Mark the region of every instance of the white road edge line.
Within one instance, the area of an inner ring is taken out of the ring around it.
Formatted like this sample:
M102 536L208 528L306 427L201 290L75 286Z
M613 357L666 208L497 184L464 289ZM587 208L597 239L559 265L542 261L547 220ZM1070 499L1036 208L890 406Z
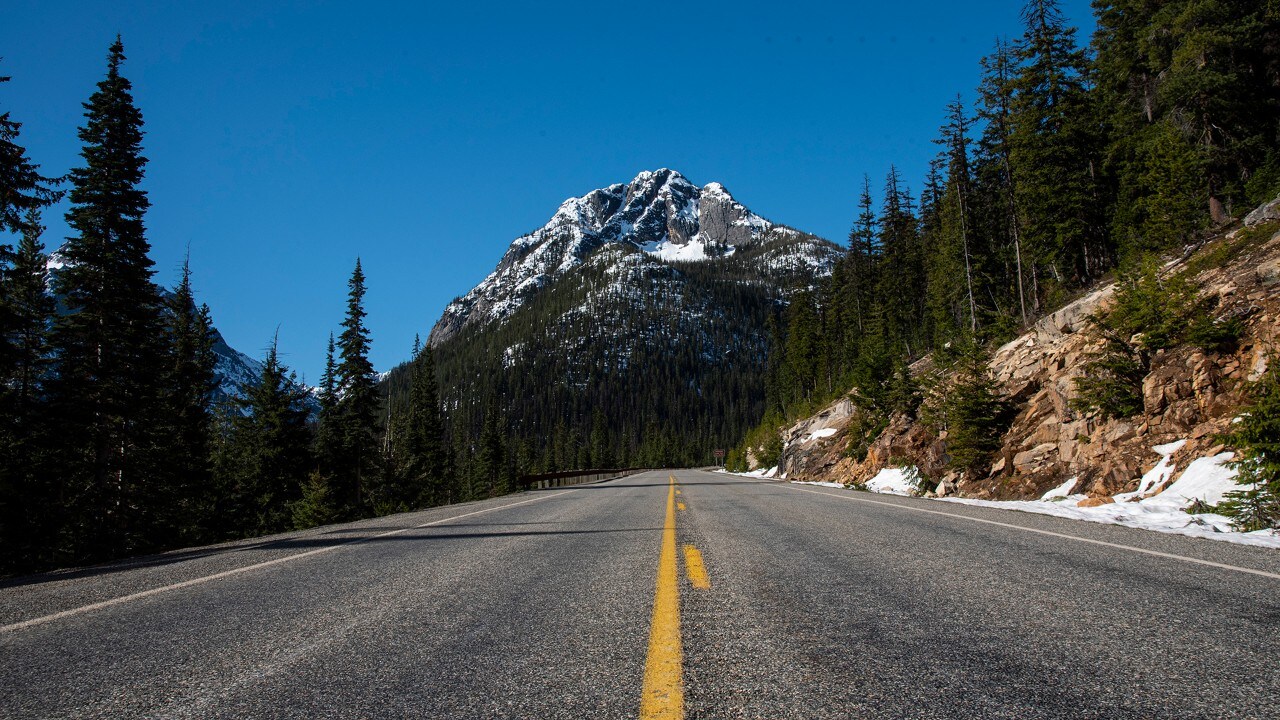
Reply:
M1210 561L1071 535L963 515L893 503L800 488L788 484L784 486L797 491L846 500L886 506L910 511L937 515L1007 528L1085 543L1103 546L1127 551L1249 574L1280 580L1280 574Z
M216 580L325 553L377 539L396 535L469 517L554 498L573 491L566 490L561 492L495 507L483 509L410 527L350 540L333 545L225 571L78 607L0 627L0 634L16 631L93 611Z

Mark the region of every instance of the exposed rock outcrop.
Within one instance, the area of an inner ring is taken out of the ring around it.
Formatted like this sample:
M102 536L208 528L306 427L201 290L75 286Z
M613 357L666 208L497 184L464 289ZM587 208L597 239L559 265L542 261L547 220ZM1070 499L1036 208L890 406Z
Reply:
M1237 319L1245 330L1234 352L1210 352L1185 346L1157 352L1142 386L1143 411L1130 418L1106 419L1071 408L1082 366L1101 343L1090 329L1089 317L1105 310L1114 293L1114 285L1101 286L1037 322L1030 330L993 352L988 368L1005 398L1013 403L1018 413L987 473L959 475L947 469L946 438L910 417L894 417L859 462L848 456L849 439L845 431L859 409L845 398L787 430L781 466L789 479L861 483L886 466L914 465L943 492L985 499L1031 499L1076 477L1075 492L1088 494L1091 504L1107 503L1114 494L1137 490L1140 477L1161 459L1151 448L1180 439L1189 440L1170 458L1177 468L1185 468L1192 459L1221 451L1220 439L1245 401L1246 384L1264 374L1280 337L1280 233L1274 232L1280 219L1279 199L1250 214L1246 225L1169 264L1169 273L1190 269L1203 296L1213 300L1215 317ZM911 369L918 375L931 371L927 358ZM815 430L827 430L826 437L812 440ZM1230 258L1213 266L1212 258Z

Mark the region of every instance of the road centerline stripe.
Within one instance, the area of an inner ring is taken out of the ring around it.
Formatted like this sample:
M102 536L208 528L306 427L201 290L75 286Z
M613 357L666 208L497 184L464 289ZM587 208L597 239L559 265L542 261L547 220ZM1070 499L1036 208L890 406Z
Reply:
M1084 543L1108 547L1168 559L1270 578L1280 580L1280 574L1158 551L1072 535L969 516L864 498L852 497L802 488L788 484L784 486L793 490L851 501L891 507L914 512L936 515L1006 528Z
M710 589L710 583L700 551L693 544L685 544L683 548L684 552L686 573L692 585L698 589Z
M553 498L574 491L567 490L514 503L479 510L410 527L354 539L324 547L188 580L94 603L7 625L0 626L0 634L11 632L31 627L184 588L190 587L252 571L326 553L381 538L388 537L465 518Z
M683 719L682 652L680 628L675 519L675 478L670 476L662 543L659 562L640 710L640 720L675 719Z

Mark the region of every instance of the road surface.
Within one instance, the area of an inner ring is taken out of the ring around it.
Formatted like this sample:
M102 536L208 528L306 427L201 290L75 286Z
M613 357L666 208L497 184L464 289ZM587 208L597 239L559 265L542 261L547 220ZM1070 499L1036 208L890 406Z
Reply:
M401 718L1280 718L1280 552L1021 513L688 471L661 471L601 484L528 492L491 500L0 583L0 718Z

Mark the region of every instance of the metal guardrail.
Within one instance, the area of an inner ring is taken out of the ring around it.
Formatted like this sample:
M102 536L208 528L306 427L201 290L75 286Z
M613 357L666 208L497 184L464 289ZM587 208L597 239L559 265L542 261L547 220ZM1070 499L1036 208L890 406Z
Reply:
M525 489L543 489L616 479L644 472L649 468L627 468L623 469L591 469L529 475L519 477L519 485Z

